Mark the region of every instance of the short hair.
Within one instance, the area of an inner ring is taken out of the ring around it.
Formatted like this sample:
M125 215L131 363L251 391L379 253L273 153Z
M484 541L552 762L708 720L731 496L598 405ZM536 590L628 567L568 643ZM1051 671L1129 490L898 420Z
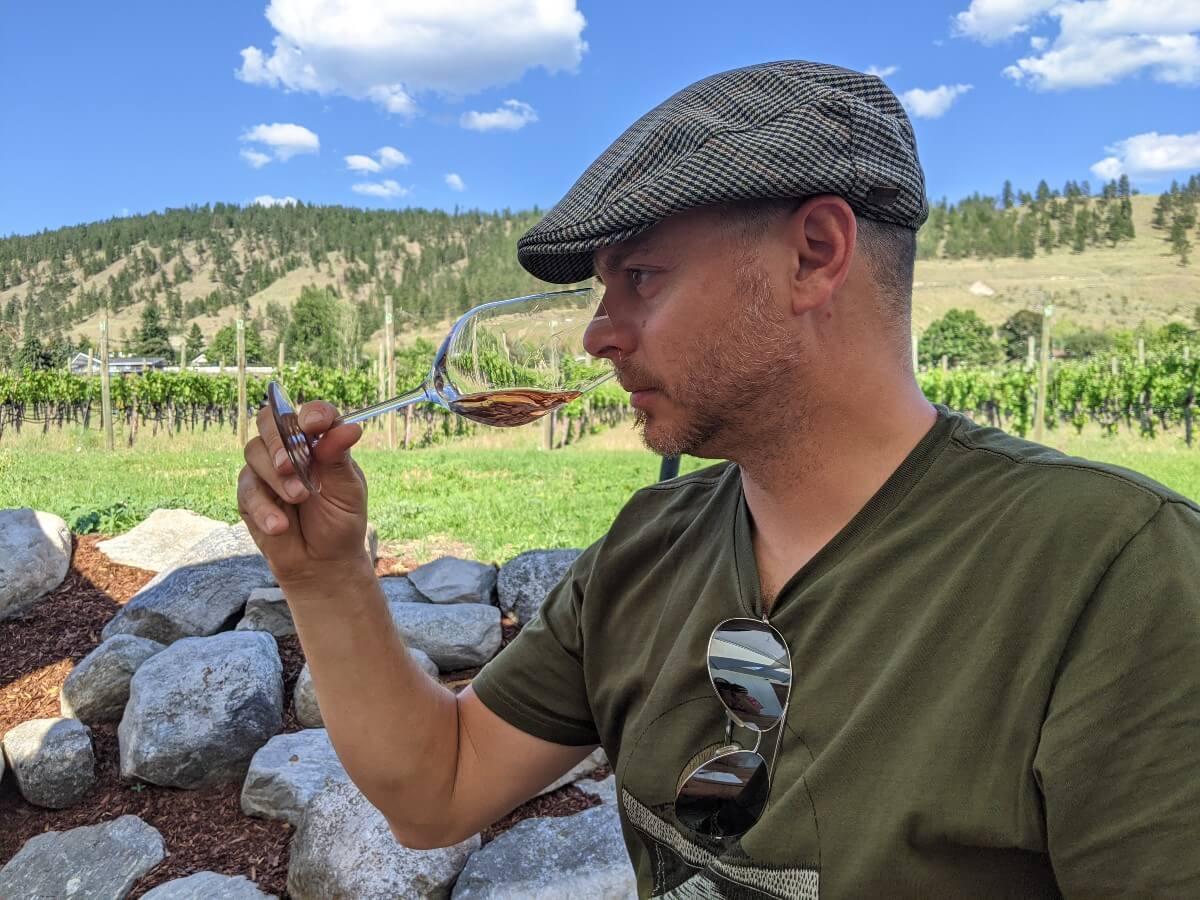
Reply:
M858 244L872 276L880 290L881 311L898 324L909 324L913 281L916 253L916 231L907 227L869 218L855 213L858 231ZM748 254L770 226L799 207L808 198L765 198L728 202L715 207L723 222L737 237L743 251Z

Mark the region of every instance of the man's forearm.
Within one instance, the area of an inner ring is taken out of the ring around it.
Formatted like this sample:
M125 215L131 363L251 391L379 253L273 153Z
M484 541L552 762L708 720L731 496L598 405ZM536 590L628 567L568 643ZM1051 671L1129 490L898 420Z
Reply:
M409 833L418 841L443 833L455 778L458 752L458 715L455 694L425 674L410 657L388 611L386 598L367 561L360 568L332 579L286 586L284 590L306 656L325 726L347 772L366 797L383 812L398 835Z

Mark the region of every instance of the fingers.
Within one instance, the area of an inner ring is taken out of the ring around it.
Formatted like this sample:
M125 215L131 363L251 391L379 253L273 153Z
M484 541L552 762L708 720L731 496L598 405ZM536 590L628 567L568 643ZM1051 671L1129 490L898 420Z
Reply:
M295 470L285 450L269 405L264 405L257 414L256 421L259 435L266 447L267 455L275 472L283 476L293 475ZM329 428L338 416L336 407L326 401L312 401L302 405L298 411L298 420L301 427L310 438L321 435Z
M286 465L286 472L273 460L267 442L260 436L249 441L244 448L244 457L249 469L272 491L275 498L282 498L291 503L298 503L306 499L308 492L298 477L294 476L290 461ZM281 447L275 456L283 452ZM265 528L266 533L275 533Z
M290 520L294 513L289 514L280 504L277 496L259 476L253 467L248 464L239 473L237 485L237 499L239 513L252 531L256 531L265 536L273 536L281 534L290 527Z
M285 475L293 474L294 470L283 447L269 403L260 408L256 417L256 423L259 437L265 445L267 452L267 458L271 460L276 472Z

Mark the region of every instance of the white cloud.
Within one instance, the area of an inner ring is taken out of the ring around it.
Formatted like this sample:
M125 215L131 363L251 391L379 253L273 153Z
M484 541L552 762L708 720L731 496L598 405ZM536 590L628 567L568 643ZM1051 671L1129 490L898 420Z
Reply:
M1056 90L1112 84L1143 69L1148 69L1157 80L1170 83L1191 84L1200 82L1200 40L1194 34L1160 36L1129 35L1064 44L1061 39L1049 50L1038 56L1022 58L1004 69L1004 74L1015 81L1038 89Z
M484 112L470 111L463 114L460 120L462 127L477 131L500 130L517 130L539 119L535 111L529 104L513 99L504 102L503 106L492 112Z
M388 146L377 149L377 156L382 167L386 169L409 165L411 161L404 153L393 147Z
M968 9L954 16L954 30L956 34L973 38L988 43L999 41L1028 29L1031 22L1054 7L1061 0L972 0Z
M455 173L449 173L445 175L445 183L453 190L461 192L466 190L465 184L460 176Z
M247 148L243 148L240 152L241 157L246 160L251 167L257 169L262 167L271 161L270 155L259 152L259 151Z
M899 70L899 66L893 65L882 67L871 65L865 70L867 74L873 75L882 79L894 74Z
M366 174L380 172L382 168L380 163L368 156L355 154L343 157L349 170Z
M1161 135L1156 132L1143 133L1117 142L1105 148L1111 155L1092 165L1090 170L1103 179L1114 179L1125 173L1134 178L1157 178L1176 172L1184 172L1200 168L1200 131L1178 135L1171 134Z
M380 171L410 164L410 159L402 152L392 146L385 146L376 151L376 159L366 155L358 154L349 155L344 157L348 169L363 174L372 174Z
M425 0L271 0L265 15L276 32L270 52L251 45L241 51L242 63L235 76L248 83L323 94L338 93L357 99L370 99L396 115L411 116L417 111L415 96L426 91L458 97L518 80L526 70L540 67L550 72L575 71L588 47L581 37L586 21L573 0L458 0L454 3L432 4Z
M1032 55L1020 58L1004 69L1005 76L1038 90L1061 90L1110 84L1144 71L1163 83L1200 84L1200 4L1192 0L972 0L968 9L955 16L956 33L989 43L1026 31L1041 18L1057 20L1059 31L1053 41L1040 35L1030 38Z
M246 132L240 137L240 141L261 143L267 146L272 152L276 160L285 161L298 154L315 153L319 152L319 140L317 134L302 126L288 123L274 123L269 125L263 124L258 125ZM262 166L262 162L252 163L256 168ZM258 152L256 159L265 155ZM243 156L248 156L245 150Z
M917 88L900 93L899 99L912 116L922 118L937 118L946 113L956 99L972 89L973 85L965 84L942 85L929 91Z
M252 204L267 207L295 205L298 202L296 198L290 196L276 197L269 195L258 195L254 199Z
M409 191L394 180L388 179L381 182L372 182L356 183L352 186L352 190L360 194L385 198L399 197L407 195Z

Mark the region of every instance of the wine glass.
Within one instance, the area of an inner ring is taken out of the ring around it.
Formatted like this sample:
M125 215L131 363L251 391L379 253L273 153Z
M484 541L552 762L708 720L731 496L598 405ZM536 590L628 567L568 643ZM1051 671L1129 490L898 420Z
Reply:
M616 374L610 362L592 357L584 350L583 335L600 302L600 292L590 287L543 293L486 303L471 309L457 320L435 355L429 374L421 385L401 395L337 418L331 426L360 422L421 402L433 402L474 421L497 426L516 426L527 424L587 392ZM319 438L309 438L299 425L296 409L280 382L269 381L267 396L278 432L298 478L314 494L321 487L312 466L312 450Z

